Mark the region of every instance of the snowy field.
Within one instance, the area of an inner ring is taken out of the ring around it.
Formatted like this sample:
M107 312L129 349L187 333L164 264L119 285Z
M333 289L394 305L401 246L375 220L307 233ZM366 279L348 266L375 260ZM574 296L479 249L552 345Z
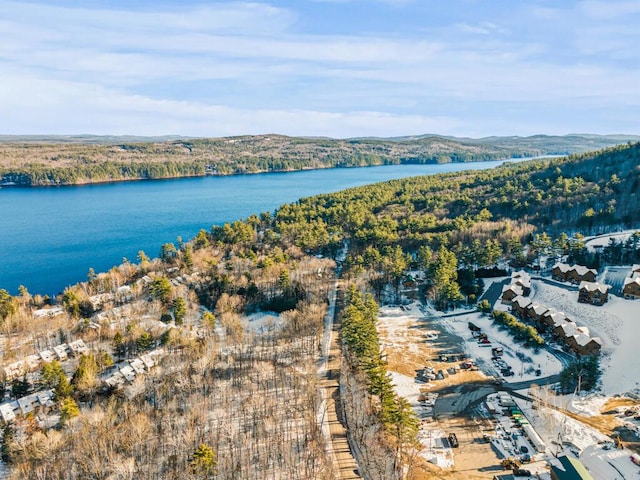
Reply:
M283 322L279 315L273 312L257 312L243 318L243 326L249 330L258 333L263 333L270 332L282 328Z
M640 356L638 352L638 337L640 333L640 301L628 300L612 295L604 306L594 306L577 302L577 294L560 287L553 286L533 279L531 300L565 313L579 325L584 325L588 327L592 336L599 336L603 341L603 349L601 357L601 367L603 371L601 390L608 395L619 394L640 389Z

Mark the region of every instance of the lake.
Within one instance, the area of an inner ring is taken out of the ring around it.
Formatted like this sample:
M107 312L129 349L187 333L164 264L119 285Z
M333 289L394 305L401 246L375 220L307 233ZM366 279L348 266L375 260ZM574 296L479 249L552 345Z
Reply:
M188 241L202 228L209 230L213 225L244 218L254 213L269 211L300 198L398 178L474 169L487 169L503 163L499 161L432 165L398 165L374 167L329 169L296 172L129 182L81 186L38 188L0 188L0 209L3 217L0 232L0 287L16 295L19 285L25 285L31 293L57 294L67 286L85 280L90 267L101 273L121 263L124 256L137 263L137 252L142 250L152 257L158 256L162 243L175 242L178 235Z

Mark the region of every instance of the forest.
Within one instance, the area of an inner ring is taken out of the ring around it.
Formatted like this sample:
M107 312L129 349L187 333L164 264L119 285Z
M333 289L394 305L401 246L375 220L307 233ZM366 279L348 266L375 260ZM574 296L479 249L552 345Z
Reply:
M368 478L411 479L417 419L405 402L393 394L375 328L377 303L394 300L409 271L422 271L426 279L420 294L440 310L476 302L484 277L499 273L498 262L535 270L561 256L589 265L619 262L640 263L640 234L592 253L585 250L584 235L640 226L640 144L628 144L588 153L509 164L495 169L402 179L299 200L275 210L202 231L190 241L163 244L156 259L140 251L136 264L128 261L106 273L89 272L87 281L69 288L59 299L46 299L23 288L17 297L0 290L0 324L5 366L47 348L54 336L60 343L82 338L92 351L62 364L48 364L2 382L2 394L9 399L47 388L53 390L53 403L3 426L1 455L10 467L10 478L115 478L324 479L337 478L327 443L318 421L325 408L320 400L317 367L328 296L340 275L347 288L341 311L342 368L340 374L353 441L358 442ZM158 366L121 388L105 388L102 380L121 362L160 349L164 354ZM49 311L52 302L62 314L34 320L34 309ZM263 318L264 312L272 312L269 320L253 323L246 318ZM501 319L510 328L523 330L506 317Z
M37 186L59 186L130 180L143 180L212 175L224 175L290 171L294 170L398 164L413 164L484 161L550 155L562 155L619 144L634 137L578 136L551 137L545 136L521 137L493 137L481 139L466 139L429 135L391 139L344 139L287 137L278 135L261 135L223 138L199 139L150 139L146 142L136 138L50 137L12 137L0 138L0 185Z

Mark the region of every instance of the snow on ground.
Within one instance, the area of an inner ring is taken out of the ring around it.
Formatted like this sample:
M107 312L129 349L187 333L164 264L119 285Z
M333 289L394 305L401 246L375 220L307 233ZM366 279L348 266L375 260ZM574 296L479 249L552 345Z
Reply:
M271 312L256 312L254 314L244 317L245 327L257 333L262 333L281 328L283 325L283 321L277 313Z
M556 410L542 406L534 410L531 403L520 399L515 399L518 405L547 446L547 452L554 455L563 454L577 456L595 479L635 480L639 478L640 472L640 467L634 465L630 460L631 451L624 449L615 449L611 439L592 428L563 414ZM584 401L591 404L590 409L595 407L603 397L592 396ZM562 406L564 400L560 399L558 405Z
M434 425L423 422L418 433L418 438L424 448L421 450L420 455L430 462L442 468L451 468L454 464L454 457L453 452L448 443L444 440L446 437L445 432L439 429ZM395 372L390 372L396 394L404 398L409 402L419 418L423 418L423 410L432 408L422 404L419 400L420 393L420 385L416 383L414 379L408 376Z
M617 242L626 242L629 238L629 237L639 230L636 229L634 230L628 230L620 232L601 235L593 237L587 237L585 240L585 245L589 251L593 252L596 247L602 248L610 244L610 239L613 238Z
M584 450L580 456L580 459L595 479L608 479L635 480L640 477L640 467L633 464L630 460L631 451L627 450L622 450L606 447L602 445L591 445Z
M540 369L543 377L560 373L562 366L561 362L547 350L541 349L536 352L534 349L524 347L520 344L514 342L513 337L505 330L499 328L489 317L478 312L470 312L453 317L445 317L440 313L436 313L439 322L444 328L466 340L463 346L469 356L475 360L485 373L499 375L499 370L491 361L493 347L502 347L504 351L502 358L513 370L514 375L504 379L510 382L517 382L536 379L535 369ZM480 344L468 328L469 321L481 328L483 332L487 334L491 344Z
M575 321L579 325L584 325L588 327L592 336L600 336L604 343L601 357L602 379L602 391L608 395L623 393L640 389L640 357L638 353L637 340L640 334L640 300L628 300L609 294L609 301L603 306L594 306L577 302L577 293L558 287L534 280L535 290L533 297L534 301L563 312Z
M516 398L515 400L518 406L525 415L531 424L546 444L548 453L555 454L562 450L566 446L574 450L579 453L590 445L610 441L610 439L596 430L552 408L541 406L535 410L530 402Z
M409 327L417 322L419 318L422 314L415 304L412 304L407 306L399 307L386 306L381 308L378 315L378 328L384 328L386 331L385 337L387 342L383 346L395 346L402 345L407 348L409 352L414 353L420 352L416 343L410 340Z
M610 398L600 394L586 394L584 395L567 395L568 398L567 409L572 412L585 417L591 417L600 415L603 407Z
M411 353L419 353L419 349L409 329L418 322L423 315L417 303L401 306L385 306L380 309L378 317L378 327L385 330L385 342L382 346L401 346ZM417 435L423 447L419 454L428 461L442 468L453 468L454 460L453 451L446 440L446 434L435 425L424 420ZM430 394L432 399L420 402L421 394L420 388L425 388L425 384L417 383L415 378L393 371L389 371L396 394L408 401L420 419L430 418L433 412L434 394Z
M578 293L561 287L548 284L537 280L532 280L532 300L545 306L554 308L558 311L563 312L580 326L583 325L588 326L592 336L600 336L605 343L604 348L620 344L619 331L623 321L611 313L611 306L619 301L628 302L611 295L608 303L603 306L596 306L578 302Z

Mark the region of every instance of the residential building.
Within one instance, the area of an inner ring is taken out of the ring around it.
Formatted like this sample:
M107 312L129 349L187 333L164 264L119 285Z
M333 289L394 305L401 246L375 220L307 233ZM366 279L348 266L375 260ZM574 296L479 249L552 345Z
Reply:
M82 339L79 339L75 341L68 344L69 348L70 349L73 356L80 356L88 352L89 350L88 348Z
M571 281L578 284L583 281L590 282L595 282L597 275L597 270L588 268L584 266L578 265L574 265L569 273Z
M531 279L529 274L522 270L515 272L512 275L511 284L520 286L522 288L524 296L528 296L531 291Z
M527 313L527 309L532 302L531 300L523 296L518 296L513 299L511 303L511 308L512 312L516 314L521 318L525 318Z
M629 299L636 299L640 298L640 276L637 276L633 278L625 278L624 283L623 289L622 291L624 298Z
M538 322L542 319L544 314L549 310L546 306L536 303L531 303L527 308L527 316L533 321Z
M552 268L551 273L553 278L559 281L563 281L563 282L568 280L568 271L572 268L570 265L562 263L556 263Z
M566 340L567 345L579 355L597 355L601 351L602 345L601 339L597 337L591 337L588 335L582 333L570 336Z
M587 303L600 306L608 301L608 294L611 286L605 284L601 284L597 282L581 281L579 288L579 292L578 301L582 303Z
M586 266L578 265L572 265L572 266L562 263L557 263L552 268L552 277L559 281L577 283L584 281L595 282L597 275L597 270L587 268Z
M503 286L502 290L501 301L503 304L510 305L513 299L524 294L522 287L518 285L510 284L512 285L507 285Z

